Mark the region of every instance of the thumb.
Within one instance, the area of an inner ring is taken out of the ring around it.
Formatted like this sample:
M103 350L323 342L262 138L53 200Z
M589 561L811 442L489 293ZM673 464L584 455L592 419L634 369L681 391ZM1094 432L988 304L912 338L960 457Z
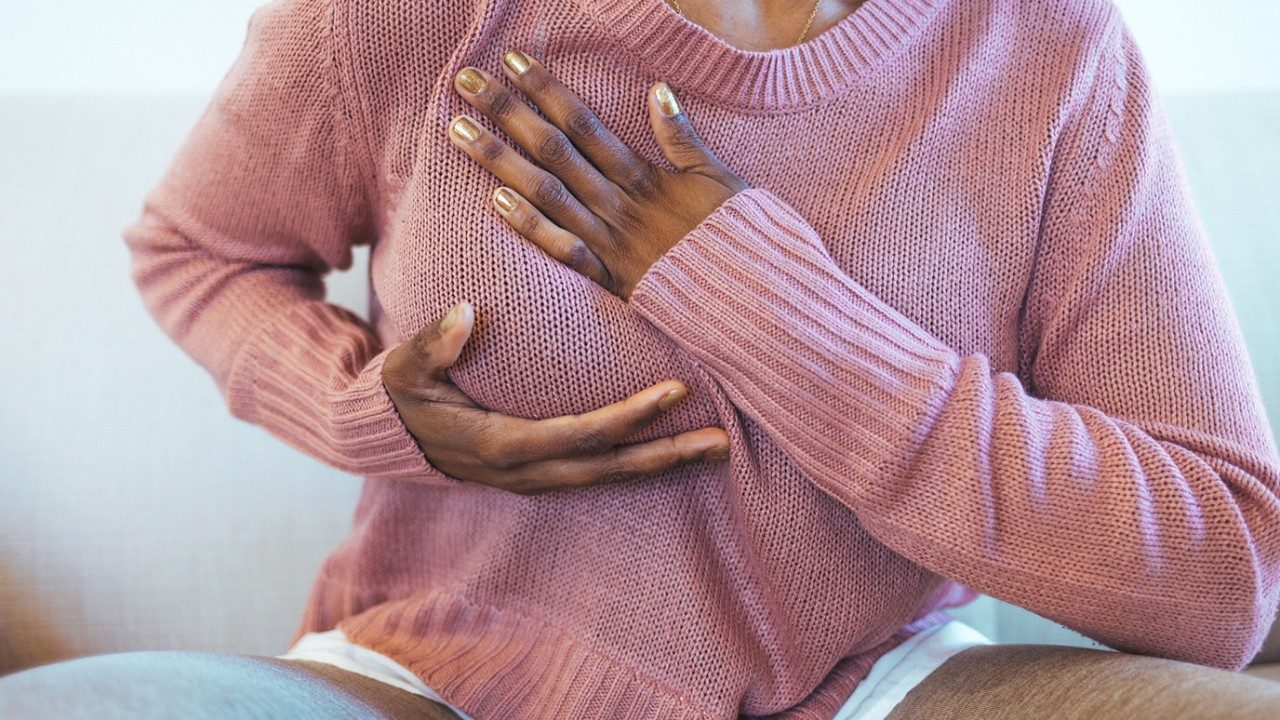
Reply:
M650 86L648 93L649 120L657 142L664 156L680 172L692 171L713 174L723 168L722 164L707 147L680 106L671 88L663 81Z
M420 355L419 360L421 369L437 380L446 380L446 369L456 362L462 349L472 332L474 321L474 308L465 300L457 303L440 319L422 328L415 337L412 344Z

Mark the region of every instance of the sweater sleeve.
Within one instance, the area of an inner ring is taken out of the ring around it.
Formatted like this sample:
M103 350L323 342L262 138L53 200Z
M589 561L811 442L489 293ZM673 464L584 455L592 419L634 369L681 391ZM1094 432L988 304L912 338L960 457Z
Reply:
M1059 148L1023 324L1029 364L1026 373L993 372L988 356L958 353L842 272L808 222L768 190L750 189L730 199L651 267L635 289L631 305L710 371L742 413L758 424L818 487L851 509L865 528L891 549L935 572L1056 621L1117 649L1239 670L1256 653L1276 612L1280 561L1280 459L1237 321L1191 198L1172 134L1130 31L1122 22L1096 75L1091 113L1102 120L1098 135Z
M324 274L352 266L352 245L370 241L372 222L358 153L346 131L342 95L337 86L333 9L327 0L274 0L253 13L242 50L159 182L145 197L140 217L122 232L131 254L132 277L161 328L210 373L235 417L255 423L290 445L331 466L354 474L442 484L459 482L433 469L399 417L381 382L381 366L388 352L364 320L325 300Z

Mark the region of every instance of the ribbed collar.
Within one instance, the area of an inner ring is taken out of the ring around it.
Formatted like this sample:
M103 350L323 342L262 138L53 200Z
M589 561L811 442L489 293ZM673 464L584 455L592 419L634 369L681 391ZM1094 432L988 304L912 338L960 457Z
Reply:
M650 74L671 84L678 92L695 93L715 103L757 110L788 110L819 103L846 90L857 77L869 71L896 48L905 44L933 13L935 0L867 0L838 24L799 45L768 51L750 51L733 47L699 25L684 18L663 0L577 0Z

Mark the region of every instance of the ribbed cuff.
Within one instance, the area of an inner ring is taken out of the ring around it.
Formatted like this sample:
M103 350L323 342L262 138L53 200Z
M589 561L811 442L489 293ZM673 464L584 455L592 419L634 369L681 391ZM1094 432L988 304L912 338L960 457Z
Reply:
M951 348L861 286L838 267L811 226L788 205L766 189L752 189L735 194L664 255L642 277L630 298L630 305L702 363L720 381L736 405L765 429L813 480L852 504L860 488L895 474L923 440L957 374L960 358Z
M398 479L435 484L461 484L432 466L398 414L381 380L382 365L391 348L378 351L378 341L357 316L339 307L318 301L296 304L267 323L243 349L230 374L225 392L232 415L259 425L292 446L336 468L361 476Z

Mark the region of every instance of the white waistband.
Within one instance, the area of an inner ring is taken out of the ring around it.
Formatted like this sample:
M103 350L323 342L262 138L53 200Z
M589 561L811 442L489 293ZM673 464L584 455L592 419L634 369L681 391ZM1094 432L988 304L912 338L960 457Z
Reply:
M465 720L472 720L466 713L450 704L416 674L385 655L351 642L339 628L327 631L307 633L300 638L289 651L276 657L286 659L308 660L327 663L358 674L375 679L447 706Z
M952 656L969 647L992 644L991 640L965 623L955 619L919 632L877 660L870 672L837 712L834 720L882 720L899 704L909 691Z
M992 644L988 638L961 621L952 620L916 634L877 660L870 672L836 713L834 720L883 720L912 688L953 655L971 646ZM414 673L387 656L351 642L340 629L305 634L287 653L275 657L324 662L425 697L448 707L465 720L472 720L467 714L449 703Z

